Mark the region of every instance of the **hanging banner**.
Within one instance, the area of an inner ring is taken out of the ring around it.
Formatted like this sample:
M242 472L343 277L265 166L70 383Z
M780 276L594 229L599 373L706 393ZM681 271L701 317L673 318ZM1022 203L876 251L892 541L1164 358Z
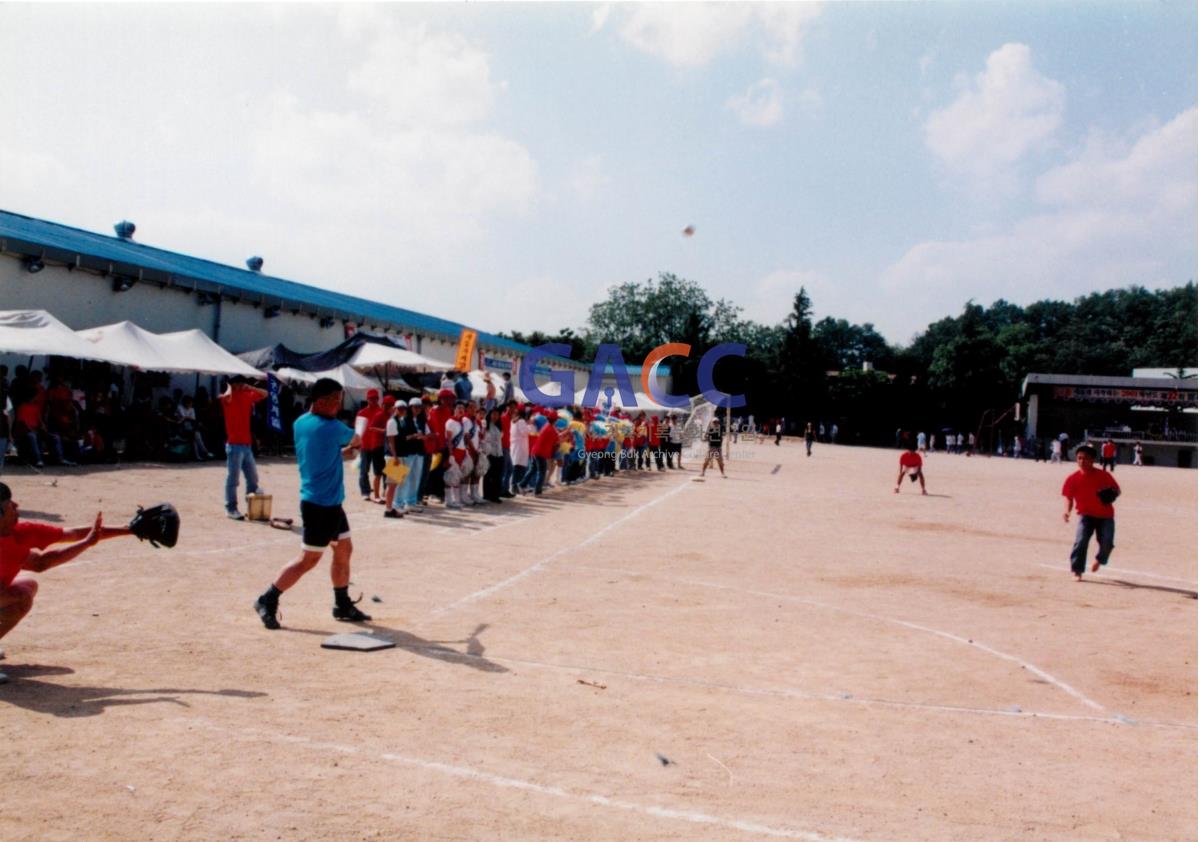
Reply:
M280 398L281 382L272 374L268 372L268 420L270 428L277 433L283 433L283 428L280 405Z
M459 371L468 371L472 370L472 366L477 336L477 332L468 328L463 328L457 350L455 368Z

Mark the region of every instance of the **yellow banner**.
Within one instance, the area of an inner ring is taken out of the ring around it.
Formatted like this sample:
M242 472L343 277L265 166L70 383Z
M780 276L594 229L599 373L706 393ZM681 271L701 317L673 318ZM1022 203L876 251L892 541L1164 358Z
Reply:
M455 368L460 371L470 371L474 369L473 360L477 336L477 332L465 327L462 331L456 357Z

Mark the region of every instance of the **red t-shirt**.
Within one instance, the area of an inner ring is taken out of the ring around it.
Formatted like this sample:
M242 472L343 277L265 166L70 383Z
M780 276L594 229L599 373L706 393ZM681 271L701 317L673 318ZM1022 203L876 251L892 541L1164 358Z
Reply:
M228 444L248 446L252 445L250 417L252 406L265 396L240 384L232 387L231 395L220 399L224 415Z
M1107 442L1102 445L1101 454L1103 458L1108 459L1115 458L1116 454L1116 447L1115 443Z
M1121 489L1111 473L1094 468L1089 471L1079 470L1067 477L1062 488L1062 495L1073 500L1078 514L1102 518L1114 518L1114 510L1112 505L1103 503L1097 495L1099 491L1108 488Z
M46 393L43 386L38 385L32 398L19 406L17 410L17 417L29 430L39 430L42 425L42 415L46 400Z
M368 416L368 426L367 431L363 438L363 449L372 450L385 446L387 422L395 410L381 407L372 415Z
M375 415L381 407L377 404L373 406L369 405L357 411L356 418L364 418L366 422L364 431L360 437L361 441L361 446L363 450L369 450L373 449L372 442L372 435L370 428ZM358 426L356 423L356 431Z
M501 444L503 449L510 449L511 445L511 434L512 416L506 412L501 416Z
M60 424L66 424L70 422L74 414L73 401L74 397L72 391L65 386L53 387L47 391L46 398L51 419Z
M923 464L922 458L919 453L912 451L906 451L900 455L899 463L902 468L921 468Z
M445 433L446 422L453 416L453 409L444 407L440 405L435 405L428 410L428 423L432 436L429 441L434 448L428 452L434 453L441 452L447 448Z
M648 425L649 440L650 446L655 448L660 447L659 426L657 417L652 416L649 420Z
M62 528L45 523L19 521L15 524L12 535L0 537L0 581L5 586L11 585L19 571L24 569L31 550L44 548L63 539L64 532Z
M558 432L552 423L547 423L535 437L531 451L531 455L538 456L548 459L553 459L558 439Z

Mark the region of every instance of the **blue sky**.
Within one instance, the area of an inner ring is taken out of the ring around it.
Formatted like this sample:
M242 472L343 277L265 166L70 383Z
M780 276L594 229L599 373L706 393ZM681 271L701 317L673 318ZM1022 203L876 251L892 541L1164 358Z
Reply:
M967 299L1024 303L1135 283L1167 288L1196 277L1196 5L1187 2L869 3L738 4L59 5L0 4L0 110L9 117L0 138L0 208L95 230L132 218L142 242L235 264L260 253L270 273L500 330L577 328L608 285L674 272L744 307L747 316L769 323L782 320L799 285L807 286L818 314L874 323L889 340L904 343L933 320L958 312Z

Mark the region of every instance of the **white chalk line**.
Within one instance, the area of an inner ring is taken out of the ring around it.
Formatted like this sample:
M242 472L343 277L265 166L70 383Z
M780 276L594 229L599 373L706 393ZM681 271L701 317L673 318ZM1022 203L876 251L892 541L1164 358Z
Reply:
M877 621L891 623L927 633L980 649L988 653L1021 666L1094 710L1104 711L1104 707L1068 684L1033 664L1018 657L993 648L972 639L968 639L945 631L894 618L862 612L835 605L784 594L740 588L727 585L670 577L623 569L584 565L579 565L581 569L651 578L674 583L731 591L800 603Z
M315 740L299 736L273 733L255 729L226 728L204 718L180 718L175 721L205 728L220 733L236 735L252 739L280 744L295 745L314 750L368 758L412 767L502 788L523 790L537 794L673 820L717 826L760 835L806 840L810 842L857 842L846 837L831 836L811 831L767 825L745 820L726 818L702 812L675 809L656 805L645 805L596 793L575 792L561 787L544 785L532 781L504 776L471 767L440 762L395 753L364 750L354 746Z
M1106 566L1093 575L1100 579L1111 578L1117 575L1137 576L1196 587L1198 583L1195 581L1135 570L1124 568L1110 568ZM1066 573L1070 573L1070 568L1068 564L1054 565L1043 563L1038 563L1034 566Z
M690 487L690 479L634 509L577 543L561 548L546 556L527 568L501 581L463 597L449 604L433 610L429 616L438 616L470 602L488 597L543 569L553 561L563 556L580 550L599 539L612 530L684 489Z
M577 673L589 673L624 678L641 682L702 688L753 696L765 696L805 700L881 706L926 711L991 716L1026 718L1197 730L1197 725L1169 721L1134 719L1118 715L1108 717L1068 714L1009 708L988 708L958 705L912 702L867 696L855 696L845 693L818 693L786 688L779 688L742 686L691 678L644 674L588 665L554 663L494 654L490 652L486 656L455 652L458 657ZM432 647L403 647L437 656L446 654L445 648Z

